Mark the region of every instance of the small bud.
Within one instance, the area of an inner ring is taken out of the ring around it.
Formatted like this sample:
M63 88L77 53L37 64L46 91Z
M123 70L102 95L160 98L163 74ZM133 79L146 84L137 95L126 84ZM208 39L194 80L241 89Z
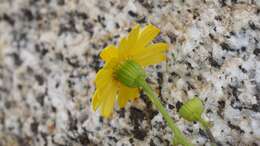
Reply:
M138 80L144 80L146 77L145 71L143 69L140 65L135 62L131 60L127 60L121 65L115 73L115 75L116 79L120 81L125 85L129 87L140 87Z
M201 116L204 110L204 107L202 102L199 98L195 97L193 99L189 100L183 104L179 111L179 114L185 119L189 121L195 121L200 123L201 125L205 130L210 139L213 144L211 145L215 146L216 145L216 141L211 132L209 128L212 126L211 123L203 119Z
M185 103L182 106L179 110L179 112L180 116L181 116L185 119L189 121L199 121L201 120L201 116L203 112L204 108L202 101L199 98L195 97L193 99L189 100Z

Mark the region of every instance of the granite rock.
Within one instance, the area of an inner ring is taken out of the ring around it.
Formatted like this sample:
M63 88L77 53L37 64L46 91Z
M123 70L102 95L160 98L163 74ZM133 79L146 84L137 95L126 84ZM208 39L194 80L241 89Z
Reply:
M195 145L210 145L209 140L198 124L185 121L177 115L177 105L194 96L198 96L204 102L206 109L203 117L213 123L211 130L213 135L220 145L241 146L255 146L260 145L260 2L256 0L158 0L132 0L126 1L112 0L0 0L0 146L23 146L27 145L38 146L98 146L102 145L109 146L151 145L152 146L163 145L167 146L171 144L172 134L160 115L143 94L135 101L127 104L125 108L121 110L116 106L112 119L103 119L99 114L91 109L91 97L95 88L93 82L96 73L103 64L99 57L100 52L107 44L115 44L137 23L144 25L152 23L161 29L161 33L155 41L164 41L170 45L166 62L148 68L149 81L158 94L161 100L182 131L190 138Z

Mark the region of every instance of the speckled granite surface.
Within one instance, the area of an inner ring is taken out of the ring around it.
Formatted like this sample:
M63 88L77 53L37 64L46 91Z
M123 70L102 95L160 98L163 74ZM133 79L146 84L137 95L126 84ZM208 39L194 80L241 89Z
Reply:
M163 40L170 44L167 62L156 66L151 66L148 70L151 84L155 88L164 104L179 126L195 145L209 145L209 141L197 123L188 123L176 115L176 109L178 104L195 95L199 96L205 103L206 111L203 116L214 124L211 130L219 145L246 146L256 146L260 144L260 2L256 0L178 0L174 1L168 0L156 1L137 0L133 1L107 0L0 0L0 146L25 146L29 145L36 146L108 146L121 146L140 145L149 146L170 145L171 139L170 129L166 126L161 117L144 95L133 103L129 103L125 109L121 110L117 107L110 121L100 118L99 114L92 111L90 106L91 96L94 90L93 81L96 71L103 65L98 55L102 48L108 44L118 42L119 38L127 33L136 21L142 25L152 23L160 28L162 33L156 40Z

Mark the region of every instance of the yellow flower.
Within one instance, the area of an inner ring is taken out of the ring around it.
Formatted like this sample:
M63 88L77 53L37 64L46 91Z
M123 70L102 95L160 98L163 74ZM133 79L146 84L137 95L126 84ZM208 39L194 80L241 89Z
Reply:
M126 62L130 61L134 62L143 67L150 65L159 63L166 59L165 52L168 47L166 43L160 43L152 44L151 41L159 34L160 30L152 25L150 24L145 27L142 30L138 24L132 30L127 37L122 38L120 42L118 47L111 45L108 46L101 52L100 56L105 62L104 67L98 71L95 81L96 86L96 90L92 99L92 106L95 111L100 107L101 114L105 117L109 117L113 110L115 100L117 100L120 108L123 108L126 104L128 100L132 100L139 97L139 91L138 87L131 87L127 86L117 79L115 72Z

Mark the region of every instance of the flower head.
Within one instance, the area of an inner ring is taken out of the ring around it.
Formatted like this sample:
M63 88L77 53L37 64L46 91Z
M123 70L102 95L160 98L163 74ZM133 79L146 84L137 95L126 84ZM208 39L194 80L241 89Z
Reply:
M191 99L184 103L179 110L179 114L185 119L189 121L199 121L201 118L201 116L204 110L204 107L202 102L199 98L195 97Z
M145 66L156 64L166 59L165 52L168 47L166 43L160 43L152 44L151 41L159 34L160 30L151 24L150 24L145 27L142 30L139 25L136 25L129 34L128 36L122 38L118 46L110 45L105 48L101 53L100 56L105 63L102 69L99 70L96 76L95 85L96 83L96 90L92 99L92 105L94 110L96 110L100 107L101 114L105 117L109 117L112 113L115 101L117 100L120 108L124 107L128 101L139 97L139 90L134 81L139 79L139 77L145 78L145 73L141 71Z
M207 128L212 126L210 122L207 121L202 118L202 114L204 110L204 106L202 101L197 97L193 97L193 98L185 102L180 108L178 112L180 116L189 121L194 122L192 121L196 121L200 123L201 123L204 128Z

